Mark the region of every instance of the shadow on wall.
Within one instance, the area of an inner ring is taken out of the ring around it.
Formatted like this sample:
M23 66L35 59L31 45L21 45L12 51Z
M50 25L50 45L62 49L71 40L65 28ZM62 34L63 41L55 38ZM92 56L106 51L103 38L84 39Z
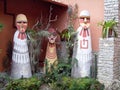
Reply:
M4 69L4 71L10 73L11 65L12 57L13 45L11 41L9 41L7 45L6 54L7 55L3 57L3 61L2 65Z

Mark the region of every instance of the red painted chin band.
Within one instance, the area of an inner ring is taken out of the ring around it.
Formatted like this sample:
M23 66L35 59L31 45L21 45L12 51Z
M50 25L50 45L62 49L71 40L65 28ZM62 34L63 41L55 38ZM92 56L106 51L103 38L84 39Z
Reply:
M27 24L24 25L23 23L22 25L18 23L17 24L16 26L19 31L18 38L22 40L23 40L27 37L26 36L25 32L27 28Z
M21 32L25 32L27 28L27 25L17 25L17 29Z
M18 37L19 39L24 40L26 38L26 34L24 33L19 32Z
M84 38L88 36L89 36L88 28L83 28L80 33L80 36L84 37Z

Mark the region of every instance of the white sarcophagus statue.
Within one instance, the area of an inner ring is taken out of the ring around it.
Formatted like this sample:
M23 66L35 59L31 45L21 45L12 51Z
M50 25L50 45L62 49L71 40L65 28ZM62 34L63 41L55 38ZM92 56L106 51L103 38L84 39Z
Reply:
M80 26L78 28L76 32L76 36L74 44L73 53L73 57L72 55L73 61L73 65L72 69L71 76L76 78L83 77L89 77L90 75L90 70L92 59L92 51L91 44L91 40L90 27L89 29L90 23L90 15L88 11L87 10L83 10L80 14L80 19L79 17L80 22Z
M25 15L23 14L18 14L16 18L16 25L17 29L14 35L13 43L14 45L13 47L12 60L11 76L11 77L15 79L24 78L28 78L32 76L30 62L28 48L27 41L27 37L25 32L27 28L27 19Z

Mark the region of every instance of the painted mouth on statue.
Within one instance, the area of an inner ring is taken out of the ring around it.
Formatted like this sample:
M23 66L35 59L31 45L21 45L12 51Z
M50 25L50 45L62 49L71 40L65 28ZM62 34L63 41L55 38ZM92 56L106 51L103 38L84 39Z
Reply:
M51 43L52 43L56 42L53 40L48 41Z
M22 32L25 32L25 29L23 28L22 27L20 31Z
M90 26L88 24L84 24L84 28L88 28Z
M54 40L54 38L49 39L52 40Z

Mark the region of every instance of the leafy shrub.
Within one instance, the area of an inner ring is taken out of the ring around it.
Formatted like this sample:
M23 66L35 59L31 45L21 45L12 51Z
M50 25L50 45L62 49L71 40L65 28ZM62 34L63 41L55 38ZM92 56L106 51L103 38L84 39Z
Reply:
M70 69L71 71L71 65L67 63L62 62L58 62L57 66L56 64L55 66L55 62L51 65L48 67L48 63L46 59L45 62L45 66L46 66L45 70L45 74L40 78L43 85L45 83L46 84L53 83L58 81L61 80L62 77L67 76L65 77L70 76L71 72Z
M11 80L9 76L5 73L0 73L0 90L5 90L5 87L7 83Z
M104 90L104 85L101 84L101 83L94 79L90 78L80 78L76 79L68 77L63 77L60 82L56 82L51 84L52 90Z
M6 86L6 90L39 90L40 84L41 86L41 81L37 78L35 77L31 77L33 78L26 78L14 80L11 80Z

